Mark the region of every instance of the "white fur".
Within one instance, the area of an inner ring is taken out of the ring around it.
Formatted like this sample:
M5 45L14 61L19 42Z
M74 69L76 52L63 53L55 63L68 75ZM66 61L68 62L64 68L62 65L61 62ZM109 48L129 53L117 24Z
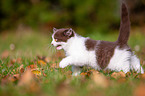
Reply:
M62 45L60 49L64 49L66 53L66 57L63 59L62 60L59 65L62 69L63 68L69 65L80 66L86 66L84 65L90 66L95 69L101 70L99 69L101 69L98 65L96 59L95 50L93 51L88 51L86 48L85 44L85 40L88 39L77 35L76 33L75 36L70 38L67 42L55 42L54 40L54 36L52 35L53 40L52 43L55 46L60 45L58 44ZM144 71L140 64L140 62L138 58L131 52L126 49L120 49L117 47L116 46L114 53L114 54L110 61L108 65L105 69L110 69L116 71L121 71L121 70L126 73L130 71L130 69L133 70L133 69L139 73L144 73ZM79 68L76 67L73 67L73 71L76 68L77 72L73 75L76 75L80 73Z
M141 67L139 59L131 52L129 51L126 50L128 49L122 49L124 50L117 48L119 47L116 47L114 53L114 54L110 61L108 65L105 69L110 69L116 71L121 71L121 70L126 73L130 71L130 70L134 70L133 69L139 73L144 73L143 68Z
M140 60L136 57L137 56L133 54L131 57L131 70L135 70L138 74L139 73L143 74L144 72L144 71L140 64Z
M76 36L71 38L67 41L67 43L64 47L65 52L66 50L66 55L67 57L63 59L60 63L60 67L63 68L69 65L82 66L87 65L92 67L96 69L100 69L100 68L96 63L96 58L95 51L87 51L85 45L85 40L88 39L80 36Z
M116 46L114 53L114 54L109 63L106 69L110 69L116 71L121 71L121 70L126 73L130 71L130 63L131 59L130 61L131 53L130 51L127 51L127 49L121 50L117 47Z

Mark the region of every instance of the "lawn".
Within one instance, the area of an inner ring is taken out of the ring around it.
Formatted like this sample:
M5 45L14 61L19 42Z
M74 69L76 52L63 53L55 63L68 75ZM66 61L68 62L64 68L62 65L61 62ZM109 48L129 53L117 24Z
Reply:
M59 64L60 60L64 57L64 51L56 51L54 47L50 45L51 40L51 36L50 32L46 33L35 32L31 30L32 31L14 32L16 31L2 32L0 35L0 96L58 96L141 96L145 96L145 74L141 75L134 72L129 72L126 74L122 72L118 72L104 71L98 71L90 68L88 69L84 68L80 76L74 77L71 76L72 72L71 71L71 65L63 69L59 68L58 64ZM135 52L140 59L143 67L145 70L145 32L139 28L132 29L129 41L129 44ZM118 31L106 34L102 34L98 32L91 32L94 33L87 36L96 40L100 40L115 41L118 36Z

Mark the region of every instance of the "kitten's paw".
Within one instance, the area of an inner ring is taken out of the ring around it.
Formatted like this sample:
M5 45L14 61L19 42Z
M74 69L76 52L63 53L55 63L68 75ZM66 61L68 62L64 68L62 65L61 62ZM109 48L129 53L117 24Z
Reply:
M64 68L69 65L66 61L62 60L59 65L60 68Z

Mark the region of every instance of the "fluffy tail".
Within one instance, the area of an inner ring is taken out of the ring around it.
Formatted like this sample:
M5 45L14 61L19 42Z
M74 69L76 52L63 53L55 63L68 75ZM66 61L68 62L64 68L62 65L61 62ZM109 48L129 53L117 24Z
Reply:
M117 42L120 47L126 44L127 44L128 38L129 40L130 28L130 22L128 14L128 10L125 3L122 3L121 12L121 17L120 30L119 36Z

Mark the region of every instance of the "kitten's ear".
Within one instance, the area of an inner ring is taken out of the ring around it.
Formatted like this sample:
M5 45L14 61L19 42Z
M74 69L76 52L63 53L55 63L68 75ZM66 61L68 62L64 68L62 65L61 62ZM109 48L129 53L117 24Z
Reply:
M64 35L69 37L73 35L74 34L72 28L71 28L66 32L65 31Z
M57 30L54 26L53 31L54 32L58 31Z

